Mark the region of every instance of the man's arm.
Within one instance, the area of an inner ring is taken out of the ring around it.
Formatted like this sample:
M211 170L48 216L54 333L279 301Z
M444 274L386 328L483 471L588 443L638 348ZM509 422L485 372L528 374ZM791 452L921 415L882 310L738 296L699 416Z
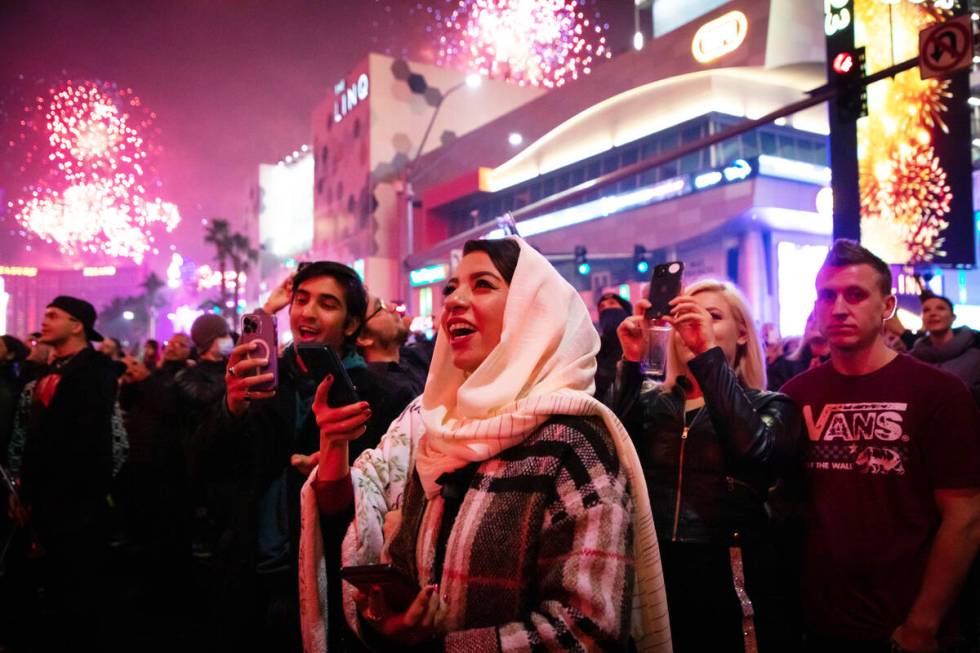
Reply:
M937 505L942 515L942 520L931 549L921 588L905 622L893 634L895 641L905 649L912 651L932 651L938 648L936 637L940 625L956 600L963 582L980 546L980 488L936 490L934 494Z

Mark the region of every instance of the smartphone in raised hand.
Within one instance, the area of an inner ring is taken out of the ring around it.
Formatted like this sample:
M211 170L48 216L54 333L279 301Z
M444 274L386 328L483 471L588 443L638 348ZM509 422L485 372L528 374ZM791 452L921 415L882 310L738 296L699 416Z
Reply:
M333 375L333 383L328 393L327 400L330 407L338 407L356 403L360 400L355 387L336 352L326 344L303 343L296 346L296 351L308 373L319 384L328 375Z
M648 299L651 305L645 312L645 318L649 320L658 320L671 313L670 301L681 293L683 277L684 265L682 261L673 261L654 266L649 288Z
M268 365L256 368L254 374L257 375L271 372L274 376L272 380L252 387L255 391L271 391L276 389L278 384L278 347L277 326L274 316L261 312L245 314L242 318L242 336L239 344L256 343L255 349L247 353L249 359L268 359Z

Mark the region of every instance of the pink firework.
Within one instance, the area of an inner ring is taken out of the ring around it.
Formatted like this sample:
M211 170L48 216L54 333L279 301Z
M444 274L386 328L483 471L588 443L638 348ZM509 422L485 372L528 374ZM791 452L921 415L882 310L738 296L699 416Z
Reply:
M156 198L148 198L144 180L147 152L137 127L147 128L150 124L145 120L137 125L129 112L138 110L142 103L128 90L114 92L106 85L100 86L90 82L74 83L70 81L58 89L51 89L46 104L38 98L39 109L44 106L44 121L35 127L46 136L48 168L43 178L29 188L29 196L10 203L20 224L41 240L54 244L65 254L86 253L128 258L138 262L153 248L154 238L150 228L160 225L167 231L174 230L180 219L176 206Z
M460 0L458 6L444 21L445 34L440 40L440 59L493 78L501 78L522 85L557 87L570 80L589 73L595 60L611 56L602 27L585 16L578 3L572 0Z

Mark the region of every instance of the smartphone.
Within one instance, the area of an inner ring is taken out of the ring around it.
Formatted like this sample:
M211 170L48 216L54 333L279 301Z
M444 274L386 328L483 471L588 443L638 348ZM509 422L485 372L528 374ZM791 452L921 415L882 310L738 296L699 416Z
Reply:
M684 265L682 261L672 261L655 266L650 280L648 299L651 305L645 312L645 318L649 320L658 320L669 314L671 309L669 302L681 293Z
M271 391L276 389L278 384L278 349L277 326L274 316L258 312L244 315L242 319L242 335L239 344L256 343L256 348L252 351L248 352L247 357L251 359L268 359L268 365L255 369L255 375L269 373L273 374L273 380L251 387L257 391Z
M333 375L333 383L328 393L328 404L332 407L338 407L356 403L360 400L355 387L336 352L329 345L304 343L298 345L296 350L305 367L318 384L328 375Z
M390 564L374 564L370 565L350 566L340 567L340 577L365 593L369 592L373 585L381 586L384 597L390 608L398 613L407 609L420 591L418 584L404 574L397 570Z

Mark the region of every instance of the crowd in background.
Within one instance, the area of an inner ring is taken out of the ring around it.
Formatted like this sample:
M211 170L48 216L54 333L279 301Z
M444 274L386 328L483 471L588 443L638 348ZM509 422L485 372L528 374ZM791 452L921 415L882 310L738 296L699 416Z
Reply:
M752 309L732 283L703 280L687 285L666 318L673 328L665 378L651 379L643 367L646 301L601 294L593 322L580 298L541 256L519 240L467 245L459 273L449 281L436 339L408 332L409 319L366 289L350 267L325 261L305 265L274 290L259 312L272 316L287 310L293 344L279 346L276 390L266 390L268 364L218 315L206 314L161 345L151 338L132 350L96 331L96 309L80 298L56 297L48 305L40 332L0 340L0 453L8 505L0 522L0 651L149 649L277 651L615 649L633 644L646 650L704 651L980 651L980 587L975 560L980 534L980 334L967 326L953 327L956 306L944 296L922 294L922 331L911 332L897 319L887 266L857 245L836 244L816 281L818 297L803 334L782 339L773 324L753 324ZM399 608L339 581L340 566L389 561L418 583L418 596ZM295 345L323 344L335 350L361 401L342 408L326 400L334 378L312 378Z

